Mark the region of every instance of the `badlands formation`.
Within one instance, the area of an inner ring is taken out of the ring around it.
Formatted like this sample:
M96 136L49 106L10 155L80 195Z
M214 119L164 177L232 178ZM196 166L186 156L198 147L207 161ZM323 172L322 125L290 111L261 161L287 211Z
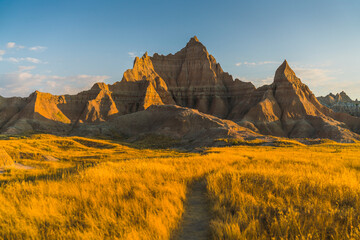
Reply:
M81 92L76 95L65 95L57 96L36 91L26 98L0 98L0 133L5 134L19 134L37 131L65 135L121 135L129 138L149 133L163 135L190 141L211 141L218 138L265 139L264 135L294 138L326 138L338 141L352 141L360 138L360 118L338 111L331 110L332 105L321 98L317 99L311 91L296 75L285 60L276 71L273 83L257 88L251 83L241 81L224 72L213 56L208 53L205 46L194 36L180 52L164 56L157 54L150 56L146 53L140 58L136 57L132 69L125 71L122 80L113 84L97 83L89 90Z
M331 93L324 97L318 97L319 102L324 105L332 109L333 111L338 112L344 112L354 116L360 117L360 105L359 107L360 102L356 99L357 100L353 100L343 91L335 95Z

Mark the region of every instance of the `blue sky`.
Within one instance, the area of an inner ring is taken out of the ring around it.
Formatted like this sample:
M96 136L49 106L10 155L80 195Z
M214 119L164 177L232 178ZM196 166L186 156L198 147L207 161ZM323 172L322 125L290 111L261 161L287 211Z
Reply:
M54 94L73 93L89 88L94 82L103 81L110 83L121 80L123 72L132 66L134 54L140 56L147 50L151 55L156 52L163 54L174 53L185 46L190 37L196 35L221 65L223 69L239 79L252 82L257 86L267 83L271 83L276 69L285 58L297 74L313 91L317 96L344 90L353 98L360 98L360 1L305 0L301 1L258 0L254 1L138 1L44 0L0 0L0 96L27 96L36 89Z

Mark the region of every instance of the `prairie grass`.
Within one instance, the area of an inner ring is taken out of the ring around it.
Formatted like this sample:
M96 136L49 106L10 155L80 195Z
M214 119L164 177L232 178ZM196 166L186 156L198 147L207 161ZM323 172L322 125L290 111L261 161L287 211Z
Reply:
M139 150L113 143L115 147L96 150L93 143L91 147L77 146L78 138L65 138L61 139L53 137L49 139L41 139L35 142L31 139L22 140L17 144L22 144L21 151L31 151L27 148L36 146L42 154L50 147L54 156L58 157L66 162L65 156L69 155L69 162L73 158L83 154L84 148L88 154L108 154L109 158L105 158L92 167L82 169L78 172L54 179L37 179L33 181L13 181L0 188L0 238L9 239L169 239L172 232L177 226L184 210L183 205L188 184L210 172L228 165L233 159L219 161L215 154L209 154L205 157L199 154L187 153L182 153L166 150ZM16 141L7 143L6 149L16 148Z
M212 149L221 155L233 152L241 152L246 159L237 162L208 176L208 191L213 204L214 218L211 223L213 239L360 239L360 199L359 146L355 144L324 144L311 146L297 146L276 148L270 147L235 147L224 149Z
M0 140L0 145L13 160L35 168L29 170L9 168L6 173L0 175L0 180L3 184L0 188L0 239L169 239L181 221L188 184L205 176L213 215L211 223L212 235L213 239L360 239L360 174L359 144L339 144L328 142L307 146L288 140L275 142L273 146L260 146L251 142L249 147L245 142L232 142L237 146L207 149L204 153L189 153L166 149L154 149L140 148L138 143L133 145L111 140L74 137L57 137L49 135L36 135L31 137ZM48 161L43 156L52 156L59 161Z

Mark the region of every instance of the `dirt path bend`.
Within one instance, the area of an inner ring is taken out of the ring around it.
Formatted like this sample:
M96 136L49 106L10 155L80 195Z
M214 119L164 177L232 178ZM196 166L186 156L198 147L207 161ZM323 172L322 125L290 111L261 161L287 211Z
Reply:
M185 204L185 210L183 218L181 223L180 228L174 235L173 240L195 240L210 239L210 222L211 218L210 209L208 203L207 193L206 186L206 182L203 178L201 180L194 182L191 186L189 191L187 195L187 200Z

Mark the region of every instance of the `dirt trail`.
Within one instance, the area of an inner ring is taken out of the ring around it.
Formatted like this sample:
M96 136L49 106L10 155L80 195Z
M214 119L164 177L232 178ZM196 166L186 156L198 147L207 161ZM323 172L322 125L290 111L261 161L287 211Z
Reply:
M185 212L181 224L180 228L173 238L175 240L193 240L210 239L210 227L209 225L211 218L210 210L208 204L207 192L206 187L206 183L204 179L194 182L191 187L187 196L187 201L185 207Z
M0 174L1 174L5 173L6 169L12 168L17 169L30 170L35 168L30 166L29 166L21 164L22 163L16 163L16 162L10 165L7 165L0 167Z

